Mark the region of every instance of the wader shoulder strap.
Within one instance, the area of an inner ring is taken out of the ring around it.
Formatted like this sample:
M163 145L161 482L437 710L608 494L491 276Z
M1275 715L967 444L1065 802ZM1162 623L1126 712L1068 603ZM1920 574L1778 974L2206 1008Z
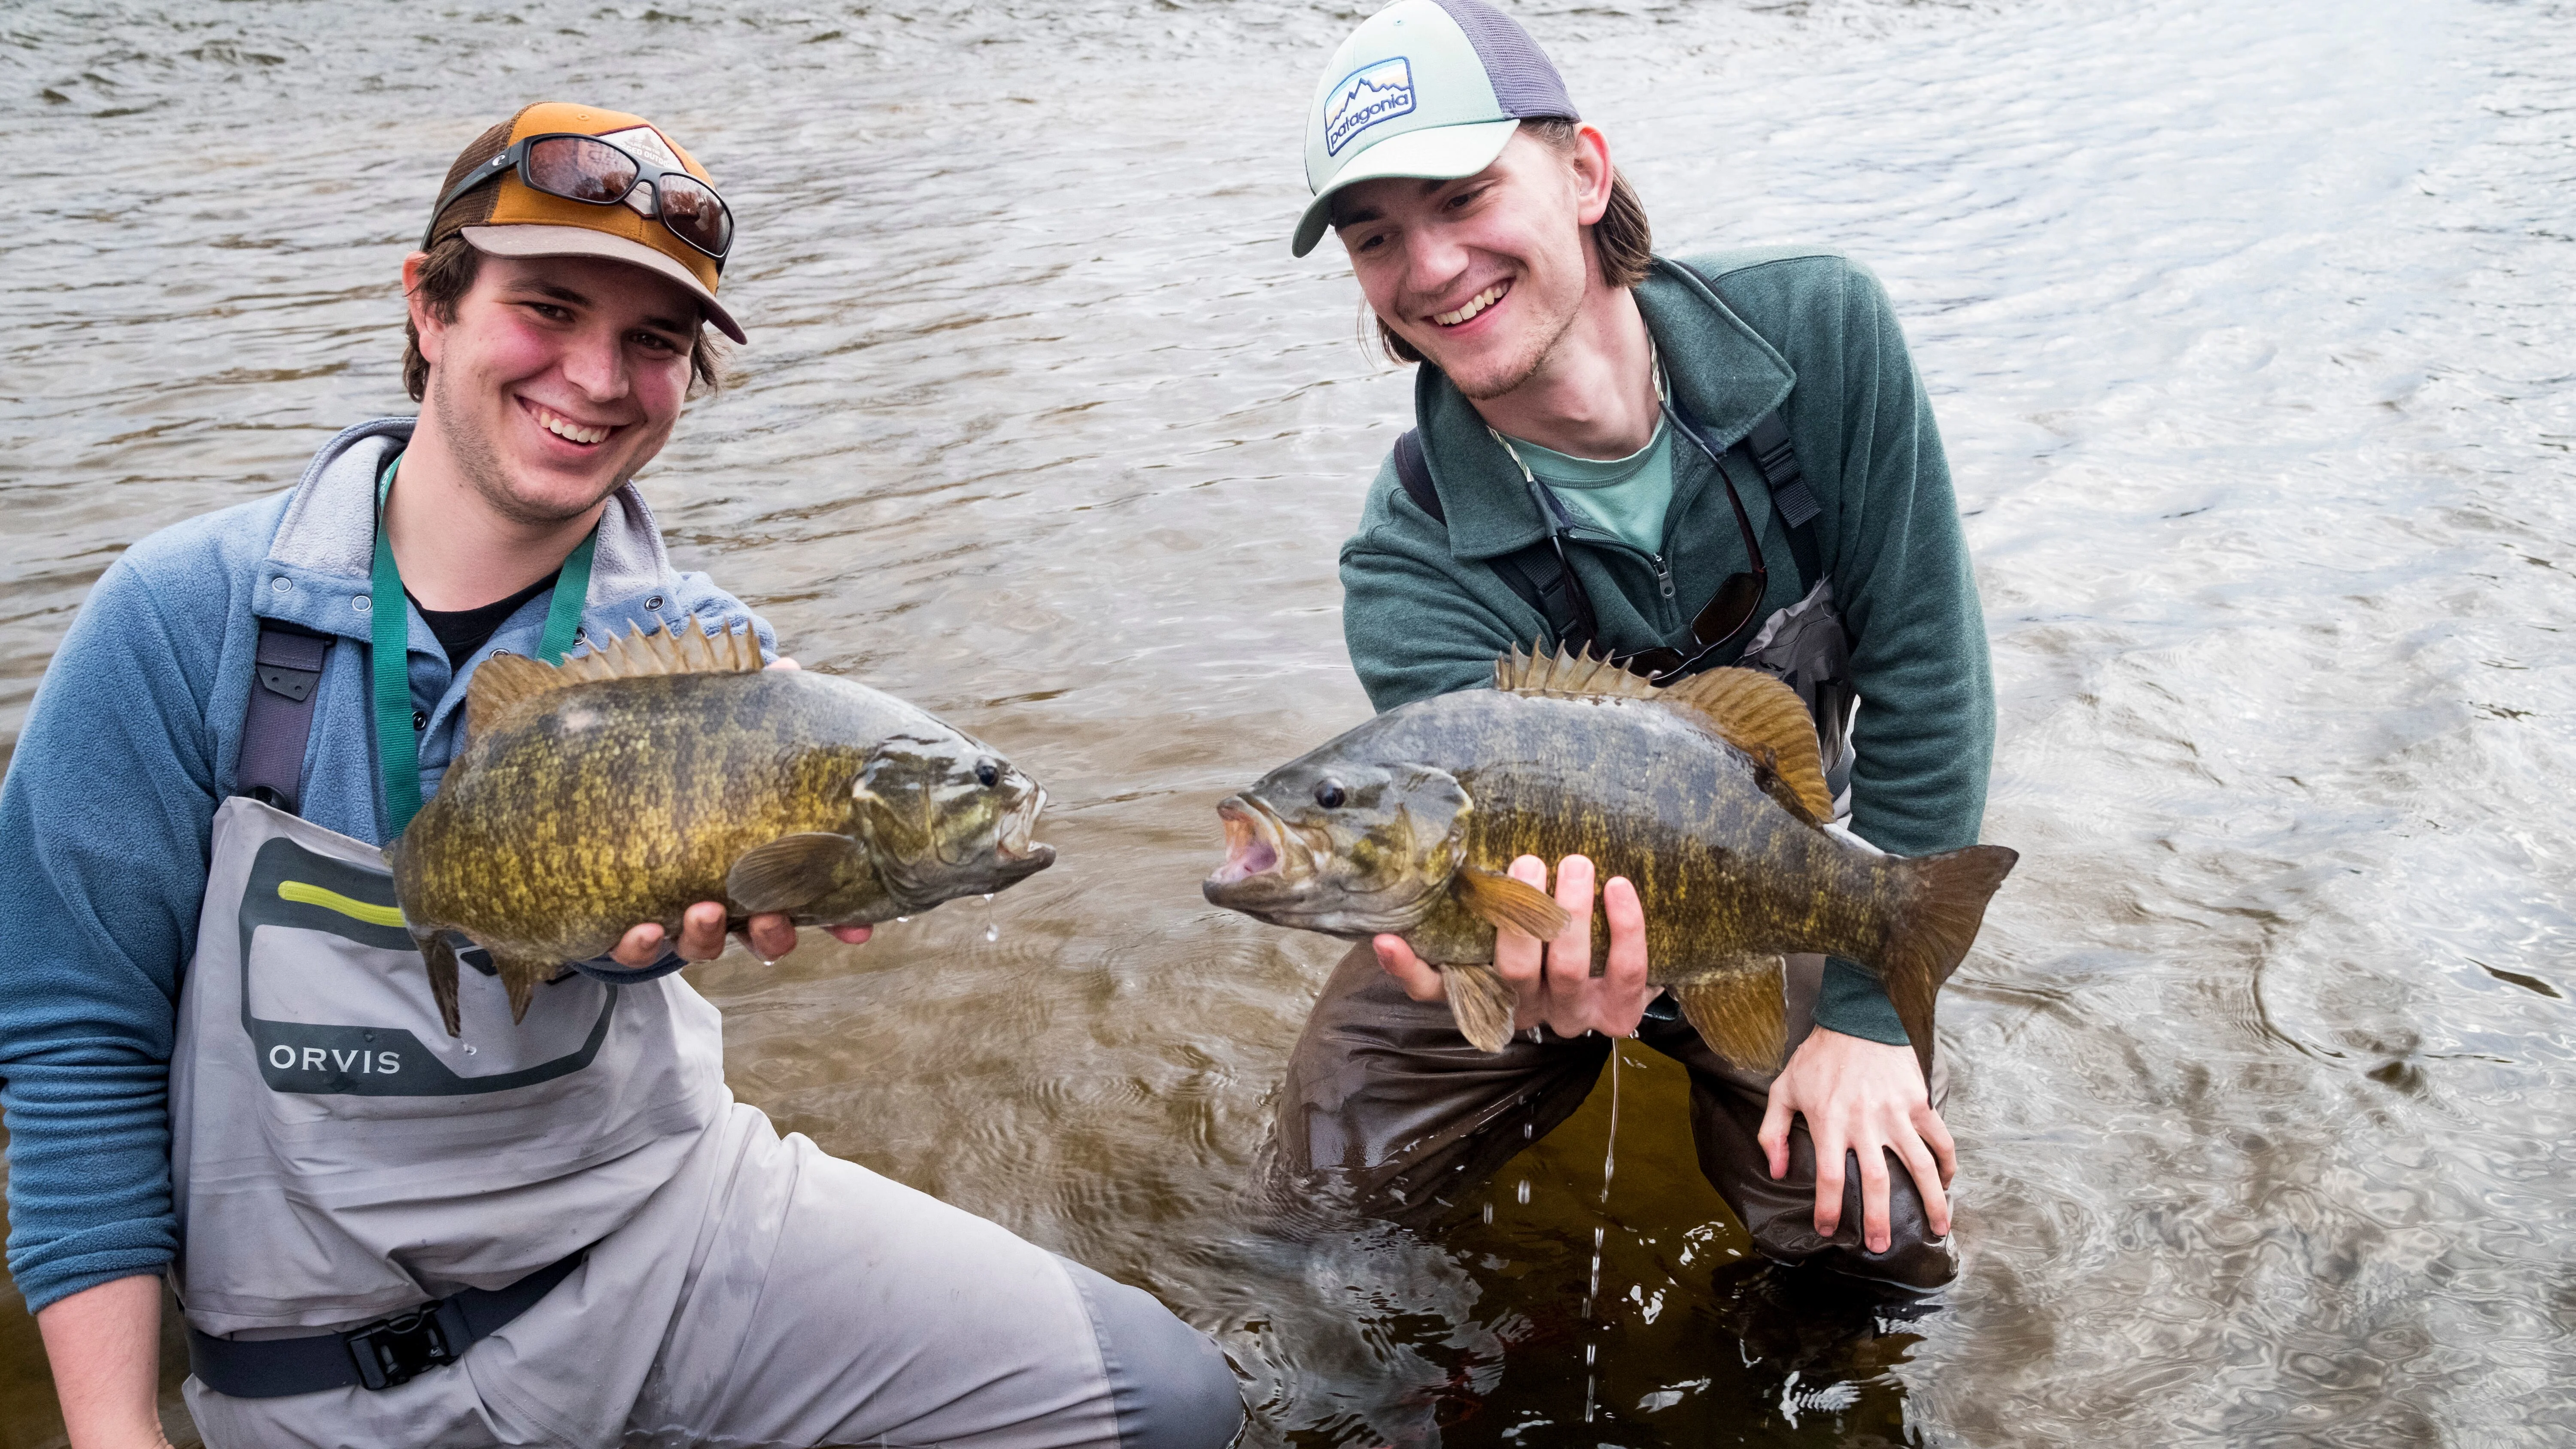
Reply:
M273 620L262 620L255 653L254 677L245 713L237 777L240 793L289 813L298 813L302 771L317 701L316 690L332 637Z
M1505 585L1546 619L1551 632L1562 647L1583 648L1597 637L1597 626L1553 548L1542 542L1492 560L1492 566ZM1418 430L1408 429L1397 438L1392 455L1399 481L1408 497L1435 521L1445 526L1445 513L1425 461Z
M1796 456L1789 432L1775 409L1765 412L1731 450L1748 458L1766 486L1786 532L1804 596L1824 575L1814 524L1821 511ZM1545 617L1560 646L1579 648L1594 642L1598 630L1554 549L1536 544L1492 561L1496 573L1511 590ZM1445 527L1445 512L1431 480L1417 430L1408 430L1397 438L1392 454L1400 485L1419 508Z
M1764 412L1739 446L1749 452L1771 495L1773 505L1784 526L1799 575L1802 595L1813 589L1823 574L1814 523L1821 511L1796 456L1788 431L1775 409Z

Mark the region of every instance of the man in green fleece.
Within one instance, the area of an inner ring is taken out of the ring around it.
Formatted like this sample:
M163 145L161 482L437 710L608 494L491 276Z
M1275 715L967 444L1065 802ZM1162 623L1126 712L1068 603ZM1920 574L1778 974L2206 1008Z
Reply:
M1417 363L1416 425L1381 468L1341 559L1347 642L1377 709L1488 683L1494 657L1535 637L1629 657L1666 672L1742 663L1784 675L1814 709L1848 830L1877 848L1916 856L1976 842L1992 744L1994 708L1980 612L1936 425L1885 295L1869 272L1829 252L1794 248L1673 263L1651 254L1644 211L1527 32L1481 0L1402 0L1363 23L1331 61L1309 117L1307 167L1314 195L1294 238L1301 256L1330 228L1343 242L1390 354ZM1617 1037L1634 1035L1689 1067L1701 1167L1766 1255L1921 1289L1948 1281L1952 1143L1937 1110L1945 1071L1923 1072L1883 988L1856 963L1790 958L1790 1058L1776 1077L1747 1076L1716 1059L1647 982L1640 903L1625 879L1599 889L1611 940L1605 975L1589 974L1593 866L1570 856L1555 867L1554 892L1578 924L1554 943L1502 933L1496 963L1520 994L1522 1034L1500 1055L1478 1052L1455 1032L1438 977L1392 935L1359 946L1336 969L1293 1056L1279 1111L1279 1164L1300 1179L1338 1179L1367 1211L1423 1223L1461 1206L1510 1155L1575 1111ZM1513 873L1547 889L1548 866L1524 858Z

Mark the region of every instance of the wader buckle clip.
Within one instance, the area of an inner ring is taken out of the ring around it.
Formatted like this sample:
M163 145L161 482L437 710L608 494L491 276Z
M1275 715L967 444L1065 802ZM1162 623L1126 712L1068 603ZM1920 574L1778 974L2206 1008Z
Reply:
M355 1363L363 1386L372 1391L401 1385L427 1369L455 1362L459 1356L438 1318L437 1304L370 1324L341 1334Z

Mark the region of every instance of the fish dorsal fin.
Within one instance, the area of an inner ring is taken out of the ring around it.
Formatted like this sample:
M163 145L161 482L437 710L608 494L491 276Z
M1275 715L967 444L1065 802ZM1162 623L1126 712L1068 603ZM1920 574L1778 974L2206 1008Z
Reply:
M649 634L638 624L626 638L610 638L554 667L519 655L495 655L477 668L468 690L468 734L478 735L525 702L577 684L640 676L757 671L763 667L757 638L748 630L707 632L695 615L689 615L684 629L665 620L662 629Z
M1495 662L1494 688L1527 696L1632 698L1661 704L1689 715L1750 758L1778 781L1765 784L1783 806L1813 824L1833 818L1833 799L1826 786L1814 722L1796 693L1772 675L1737 667L1717 667L1662 688L1585 649L1580 652L1554 652L1542 641L1535 641L1526 653L1518 646Z
M1815 824L1833 818L1833 798L1826 784L1814 722L1796 692L1771 674L1726 666L1694 675L1656 693L1658 702L1686 712L1776 776L1787 797L1780 802Z
M1588 646L1580 652L1552 652L1545 643L1535 641L1526 655L1518 646L1495 662L1494 686L1497 690L1525 695L1567 697L1584 695L1652 699L1658 693L1652 684L1603 658L1592 657Z

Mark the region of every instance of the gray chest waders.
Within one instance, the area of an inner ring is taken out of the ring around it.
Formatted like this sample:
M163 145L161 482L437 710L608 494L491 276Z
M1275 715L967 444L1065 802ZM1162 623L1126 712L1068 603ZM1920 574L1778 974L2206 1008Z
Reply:
M675 977L619 986L576 975L544 989L517 1027L497 978L465 972L461 1038L447 1036L378 850L275 808L295 804L326 640L263 628L239 771L243 792L217 810L197 946L183 982L171 1076L172 1163L183 1248L171 1274L190 1323L193 1368L209 1388L241 1398L273 1397L345 1386L385 1388L453 1359L543 1296L576 1266L585 1250L629 1220L727 1106L717 1012Z

